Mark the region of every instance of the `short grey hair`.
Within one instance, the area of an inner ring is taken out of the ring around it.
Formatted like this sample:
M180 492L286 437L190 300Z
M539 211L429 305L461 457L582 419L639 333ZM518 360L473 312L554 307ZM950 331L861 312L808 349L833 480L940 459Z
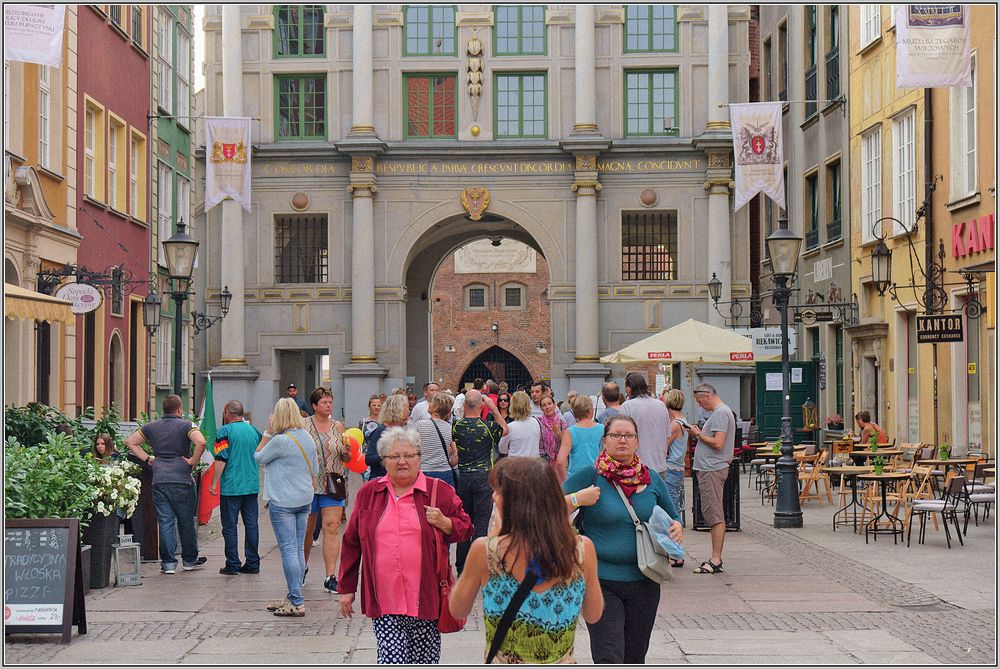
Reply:
M407 444L414 448L419 454L421 450L421 442L419 433L415 430L407 427L390 427L384 431L377 443L377 451L380 457L385 457L394 444L398 442L402 442Z
M694 394L707 393L705 394L717 395L716 389L713 385L706 383L702 383L694 387L693 392Z

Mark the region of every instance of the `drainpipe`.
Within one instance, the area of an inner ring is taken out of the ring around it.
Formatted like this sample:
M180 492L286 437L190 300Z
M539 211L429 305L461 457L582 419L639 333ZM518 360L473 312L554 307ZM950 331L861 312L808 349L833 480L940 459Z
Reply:
M933 146L933 129L932 88L924 88L924 143L925 153L924 162L925 184L925 265L928 277L924 303L927 307L927 313L936 313L937 284L937 275L931 269L935 262L934 252L933 217L933 190L935 183L932 154ZM932 343L934 446L940 446L939 428L938 344Z

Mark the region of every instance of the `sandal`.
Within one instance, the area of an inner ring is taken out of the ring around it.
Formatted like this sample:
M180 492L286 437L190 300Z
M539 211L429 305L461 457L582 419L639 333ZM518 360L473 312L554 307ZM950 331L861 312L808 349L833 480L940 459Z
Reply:
M671 559L671 567L676 568L680 568L684 567L685 561L684 563L684 559L676 560Z
M276 600L272 602L267 605L266 610L270 611L274 611L280 608L288 602L288 598L281 598L283 599Z
M724 571L721 563L717 565L708 560L703 562L700 566L694 569L692 573L720 573Z
M273 615L281 617L304 617L305 613L304 605L294 605L290 602L286 600L284 604L275 610L274 609Z

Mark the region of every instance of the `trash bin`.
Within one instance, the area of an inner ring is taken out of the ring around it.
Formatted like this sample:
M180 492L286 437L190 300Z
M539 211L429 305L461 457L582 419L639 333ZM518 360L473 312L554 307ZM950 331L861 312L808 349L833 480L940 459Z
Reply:
M740 531L740 465L738 459L734 459L730 462L728 474L724 488L724 496L723 500L725 521L727 531ZM711 530L703 518L700 501L700 496L696 472L692 472L692 503L693 529L701 531Z

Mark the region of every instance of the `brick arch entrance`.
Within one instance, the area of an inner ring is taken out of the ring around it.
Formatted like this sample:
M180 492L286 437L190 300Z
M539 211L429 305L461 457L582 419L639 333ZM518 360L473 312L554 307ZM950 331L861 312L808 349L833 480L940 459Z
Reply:
M467 383L471 384L476 378L489 379L499 382L506 381L511 393L521 384L528 385L533 379L528 369L520 359L512 353L499 346L492 346L477 356L468 366L462 374L457 383L457 388L462 389Z

